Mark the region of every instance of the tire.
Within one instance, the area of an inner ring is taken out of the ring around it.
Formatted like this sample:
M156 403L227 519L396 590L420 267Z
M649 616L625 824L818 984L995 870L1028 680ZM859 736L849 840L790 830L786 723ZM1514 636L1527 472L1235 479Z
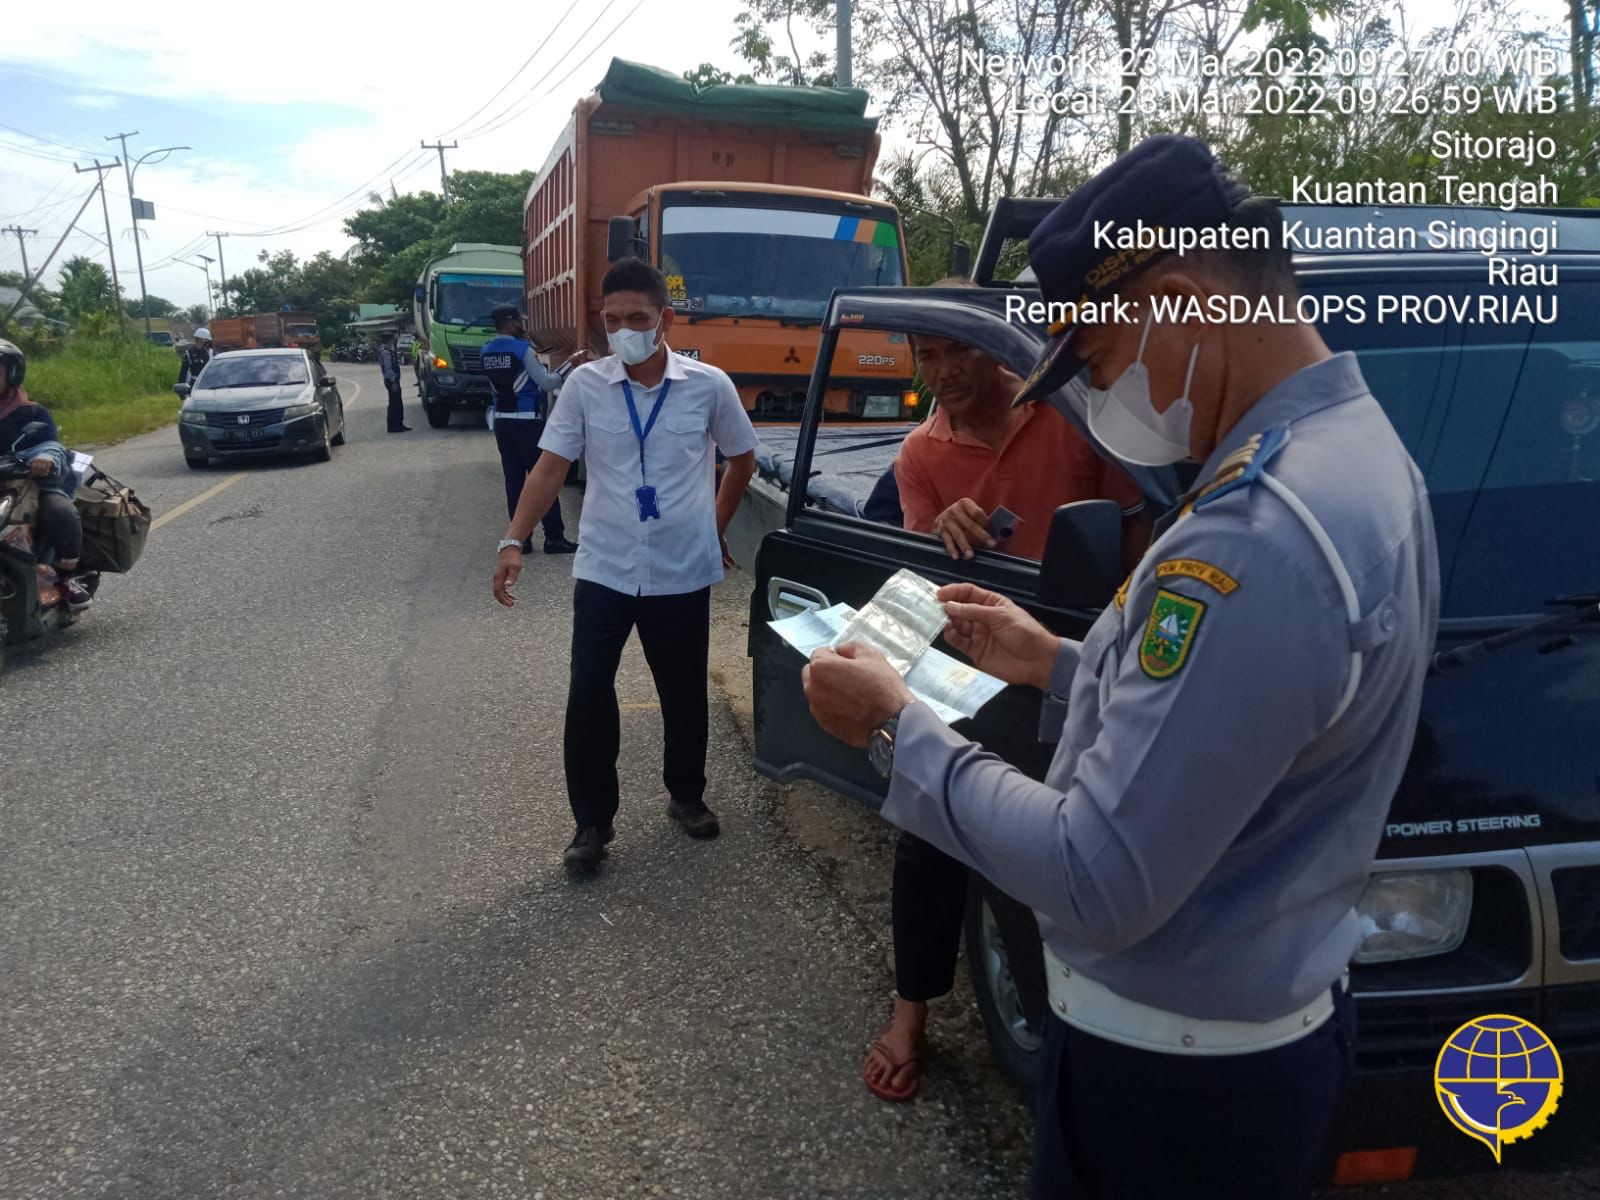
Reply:
M345 424L342 419L338 434L331 439L331 445L337 447L343 447L346 443L346 431Z
M449 425L451 417L451 408L437 405L431 405L424 403L423 407L425 416L430 427L437 429L444 428Z
M186 455L185 460L187 464L191 469L200 470L208 468L210 461L208 457L191 457Z
M325 440L320 448L312 452L311 457L311 461L319 463L325 463L331 461L332 457L331 446L331 440L325 436Z
M964 938L969 975L982 1022L997 1064L1013 1082L1031 1094L1042 1070L1044 1029L1049 1013L1042 944L1033 912L975 877L969 889Z

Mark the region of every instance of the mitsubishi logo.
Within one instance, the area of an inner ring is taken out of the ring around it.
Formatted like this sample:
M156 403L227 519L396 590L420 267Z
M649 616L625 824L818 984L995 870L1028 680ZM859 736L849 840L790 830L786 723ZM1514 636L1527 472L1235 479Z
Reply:
M251 421L248 413L242 413L237 416L238 425L248 425Z
M784 360L785 363L798 363L800 360L795 347L791 345Z

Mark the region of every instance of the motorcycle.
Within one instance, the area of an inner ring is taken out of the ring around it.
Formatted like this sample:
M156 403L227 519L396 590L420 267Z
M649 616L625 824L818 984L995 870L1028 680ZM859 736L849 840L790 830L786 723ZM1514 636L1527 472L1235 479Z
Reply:
M35 551L31 524L37 508L38 488L27 463L10 453L0 453L0 672L4 671L6 648L37 640L71 625L77 616L70 610L54 569L40 562ZM99 571L80 572L78 576L92 596L101 582Z

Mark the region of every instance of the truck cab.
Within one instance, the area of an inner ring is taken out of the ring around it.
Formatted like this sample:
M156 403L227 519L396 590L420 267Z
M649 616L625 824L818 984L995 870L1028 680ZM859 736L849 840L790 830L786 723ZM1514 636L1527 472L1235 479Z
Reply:
M1507 1013L1539 1024L1560 1052L1567 1076L1562 1108L1541 1136L1517 1148L1519 1165L1540 1166L1590 1154L1600 1078L1600 756L1589 736L1600 711L1600 561L1591 532L1600 513L1600 213L1571 211L1518 215L1559 225L1558 285L1514 290L1551 319L1532 323L1325 322L1321 330L1333 350L1350 350L1429 484L1444 586L1439 639L1410 762L1395 796L1359 916L1367 934L1349 969L1357 1013L1356 1073L1325 1161L1328 1182L1373 1182L1486 1169L1493 1160L1441 1115L1431 1074L1445 1040L1470 1018ZM898 289L838 291L829 303L779 524L760 541L749 617L758 771L779 781L810 779L876 808L886 788L863 754L829 737L813 721L800 686L800 660L767 623L807 608L864 603L895 570L908 567L940 584L965 579L1010 597L1063 637L1080 637L1111 596L1115 581L1080 575L1069 589L1051 549L1041 564L985 549L966 562L949 559L937 538L900 529L865 503L871 471L852 477L823 438L823 408L849 331L945 336L978 348L1025 378L1046 338L1044 329L1004 318L1007 296L1039 299L1030 283L989 278L1002 253L995 227L1025 238L1031 214L1003 204L978 259L983 290ZM1046 1003L1039 939L1031 914L987 882L971 889L965 951L983 1023L1000 1064L1021 1082L1036 1072ZM1303 294L1373 299L1491 294L1479 253L1308 253L1295 262ZM957 730L1038 778L1054 749L1034 741L1040 693L1012 686ZM1359 212L1359 219L1424 228L1430 219L1489 225L1506 215L1493 210L1400 208ZM1182 469L1128 469L1157 513L1191 484ZM1086 437L1071 382L1050 399ZM1356 223L1352 214L1285 206L1285 217ZM1034 221L1056 202L1028 200Z
M481 364L481 347L496 335L490 314L499 304L521 305L523 298L522 255L517 247L478 243L455 243L447 254L426 264L413 290L416 337L414 364L425 415L431 427L446 427L455 411L484 412L491 402L490 384Z

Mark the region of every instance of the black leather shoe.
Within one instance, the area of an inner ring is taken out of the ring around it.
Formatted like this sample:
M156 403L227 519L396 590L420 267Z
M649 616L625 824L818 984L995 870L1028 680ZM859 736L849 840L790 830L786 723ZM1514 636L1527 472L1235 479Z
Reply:
M578 544L563 538L559 539L547 539L544 543L544 554L574 554L578 548Z
M602 844L608 846L615 838L615 832L613 822L608 822L599 827L600 831Z
M604 830L600 827L588 826L578 828L572 841L564 852L563 861L568 868L584 870L594 868L606 854Z
M400 433L412 431L410 426L401 425L401 426L388 429L388 433Z
M720 831L719 819L701 800L685 801L671 800L668 807L668 816L680 825L689 836L698 839L708 839L717 837Z

